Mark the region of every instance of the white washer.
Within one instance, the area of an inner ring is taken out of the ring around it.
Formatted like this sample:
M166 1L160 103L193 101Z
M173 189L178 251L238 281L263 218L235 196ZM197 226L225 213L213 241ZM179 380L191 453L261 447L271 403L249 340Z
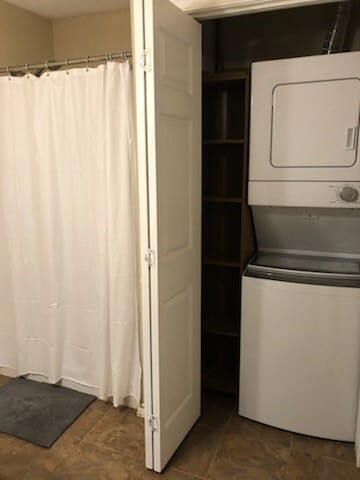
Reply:
M313 436L345 441L354 441L359 392L360 370L360 267L359 260L273 253L265 252L257 255L249 265L243 277L242 288L242 312L239 414L248 418L283 429Z

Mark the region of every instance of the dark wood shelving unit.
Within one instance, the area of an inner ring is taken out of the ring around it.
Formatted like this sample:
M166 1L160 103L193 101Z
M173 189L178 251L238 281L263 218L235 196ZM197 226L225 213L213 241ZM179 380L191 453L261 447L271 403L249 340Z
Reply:
M250 209L247 204L247 194L249 95L249 72L244 72L221 73L206 75L203 81L203 228L202 247L203 251L202 296L202 383L204 388L235 394L238 394L241 294L241 275L249 259L255 251L255 239Z

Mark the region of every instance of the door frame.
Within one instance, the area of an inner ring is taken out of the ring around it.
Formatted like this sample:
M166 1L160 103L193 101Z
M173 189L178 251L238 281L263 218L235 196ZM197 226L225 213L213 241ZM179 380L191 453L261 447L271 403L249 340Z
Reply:
M214 19L230 16L242 15L243 14L254 13L272 10L277 10L287 8L316 5L327 3L336 3L343 0L216 0L171 0L181 9L199 20ZM209 6L212 2L214 6Z
M144 60L143 56L145 47L144 16L143 2L138 0L130 0L133 69L134 73L134 93L136 97L134 101L136 107L134 111L136 128L136 156L138 184L139 236L140 234L139 251L140 260L139 264L141 317L139 335L141 339L140 343L142 350L142 373L143 381L142 398L144 405L144 422L145 444L153 444L153 431L146 423L146 419L151 418L153 414L152 363L147 360L152 359L152 336L151 323L152 311L150 290L151 286L151 269L144 266L146 256L151 247L151 240L149 218L148 169L147 126L146 87L146 72L137 68L137 64ZM145 467L152 470L154 466L154 448L145 450ZM142 308L145 304L149 308Z

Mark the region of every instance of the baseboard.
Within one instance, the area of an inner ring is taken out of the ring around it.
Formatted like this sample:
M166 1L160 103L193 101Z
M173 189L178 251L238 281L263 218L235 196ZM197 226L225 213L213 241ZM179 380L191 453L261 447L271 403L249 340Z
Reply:
M145 416L144 405L142 405L138 407L136 412L136 416L140 418L144 418Z

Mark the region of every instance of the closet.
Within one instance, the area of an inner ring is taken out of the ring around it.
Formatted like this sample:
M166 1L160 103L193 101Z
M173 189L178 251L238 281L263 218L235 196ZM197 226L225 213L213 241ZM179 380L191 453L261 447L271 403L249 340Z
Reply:
M241 300L241 276L248 261L257 249L250 210L247 204L247 184L251 66L251 62L310 55L317 55L327 50L339 7L336 2L323 5L288 9L237 16L203 22L203 74L202 187L203 200L202 223L202 388L238 395L240 310ZM354 34L359 17L358 6L354 6L350 15L350 4L341 9L341 21L338 28L341 33L336 36L334 48L351 49L355 39Z
M251 214L247 204L247 183L251 66L254 61L320 54L325 49L337 18L338 2L202 21L202 34L195 21L163 1L145 2L144 8L140 0L134 2L133 18L135 58L141 58L141 64L136 64L137 119L141 226L143 328L144 387L145 391L145 433L147 449L146 466L160 472L199 415L201 395L210 390L238 397L241 277L248 260L256 250ZM344 37L343 48L353 43L350 26ZM200 35L202 35L202 60L200 48ZM202 132L200 117L202 109Z

